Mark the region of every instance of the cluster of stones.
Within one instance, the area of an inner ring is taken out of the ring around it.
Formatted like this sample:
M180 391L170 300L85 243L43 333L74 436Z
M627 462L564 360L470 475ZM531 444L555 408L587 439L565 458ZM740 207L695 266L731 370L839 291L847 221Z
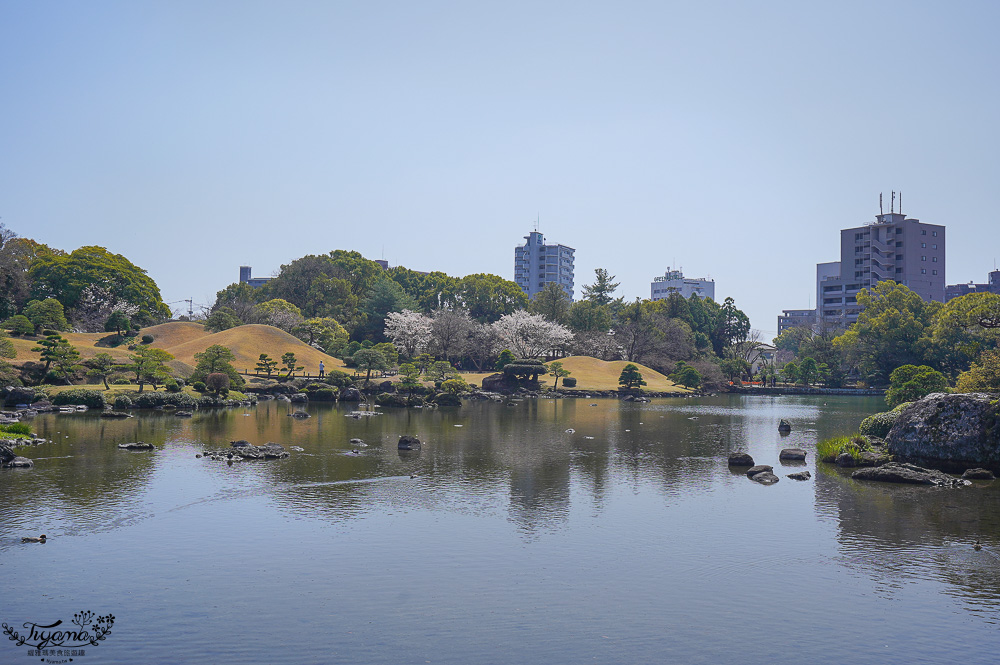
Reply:
M273 443L268 443L262 446L256 446L245 440L231 441L231 447L227 450L208 451L203 455L197 455L197 457L204 457L211 460L232 462L245 460L274 459L288 458L290 455L281 444Z
M729 455L728 463L730 467L748 467L746 473L747 477L756 482L766 485L776 484L780 479L773 472L773 467L769 465L757 465L747 452L737 452ZM779 460L786 461L805 461L807 452L799 448L786 448L779 453ZM786 474L786 477L795 480L804 481L811 479L811 473L807 470Z

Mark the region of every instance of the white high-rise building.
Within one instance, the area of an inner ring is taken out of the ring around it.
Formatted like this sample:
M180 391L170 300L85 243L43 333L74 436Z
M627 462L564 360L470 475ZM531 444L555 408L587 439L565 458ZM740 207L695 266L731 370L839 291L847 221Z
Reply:
M535 230L525 237L526 243L522 246L515 247L515 259L514 280L530 298L542 290L547 282L554 282L562 285L571 301L574 296L574 249L564 245L546 245L544 236Z

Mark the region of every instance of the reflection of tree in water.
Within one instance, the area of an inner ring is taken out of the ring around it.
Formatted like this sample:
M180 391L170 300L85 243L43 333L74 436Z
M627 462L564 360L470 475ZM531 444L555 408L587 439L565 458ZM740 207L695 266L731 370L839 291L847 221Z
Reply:
M816 477L817 511L819 516L829 515L837 519L842 563L871 576L881 593L891 596L896 588L915 579L935 579L951 585L947 593L961 599L972 612L1000 621L1000 597L1000 480L959 488L950 488L853 481L849 471L821 464ZM978 552L972 548L977 537L983 541L984 549Z
M35 467L28 473L5 473L0 484L0 525L14 529L41 523L52 524L62 533L109 528L143 516L143 510L136 505L145 490L157 462L155 453L135 453L119 450L116 444L142 440L160 447L165 441L167 420L161 416L120 420L103 419L92 413L41 415L29 422L34 430L52 443L21 450L22 454L36 460Z

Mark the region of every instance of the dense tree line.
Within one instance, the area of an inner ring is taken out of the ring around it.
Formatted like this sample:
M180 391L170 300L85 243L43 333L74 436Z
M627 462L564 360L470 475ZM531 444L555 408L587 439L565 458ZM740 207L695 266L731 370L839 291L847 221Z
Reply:
M1000 390L1000 382L989 379L1000 344L1000 294L974 293L942 303L925 301L907 287L891 281L882 281L872 288L860 291L856 299L863 308L856 322L845 330L816 331L803 327L786 330L774 340L778 350L792 354L795 358L785 365L785 376L790 380L801 380L801 367L808 361L817 368L814 379L836 387L852 380L874 386L890 386L892 394L910 397L922 390L937 390L951 383L961 389Z

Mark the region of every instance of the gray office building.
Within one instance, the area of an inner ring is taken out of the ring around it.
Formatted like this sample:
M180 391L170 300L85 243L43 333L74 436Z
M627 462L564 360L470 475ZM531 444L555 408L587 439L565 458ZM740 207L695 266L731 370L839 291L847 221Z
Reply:
M901 213L891 212L877 215L875 222L841 231L840 261L817 265L817 323L829 327L845 328L856 321L860 309L856 297L861 288L872 289L879 281L891 280L908 287L927 301L945 302L945 226L926 224L916 219L907 218Z
M544 236L535 230L525 237L526 243L522 246L515 247L514 280L530 298L542 290L547 282L554 282L562 286L571 300L574 296L574 249L564 245L546 245Z

